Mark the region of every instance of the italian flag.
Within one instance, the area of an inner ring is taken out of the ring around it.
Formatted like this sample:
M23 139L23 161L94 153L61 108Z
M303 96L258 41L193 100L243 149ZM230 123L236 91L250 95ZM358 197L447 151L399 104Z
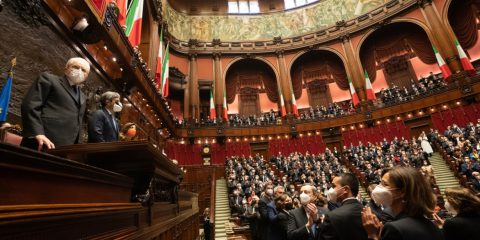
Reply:
M280 97L281 111L281 115L282 117L286 116L286 111L284 101L283 96L280 90Z
M295 96L293 92L293 88L292 91L292 110L294 115L298 117L299 113L298 115L298 110L296 102Z
M162 63L163 55L163 29L161 30L159 48L157 58L157 63L155 75L155 79L157 90L161 88L162 86L162 69L163 61Z
M438 64L442 73L444 79L445 79L449 78L452 74L448 66L443 59L437 50L435 46L432 45L436 58Z
M226 93L224 88L223 93L224 91L223 102L223 118L226 120L228 120L228 110L227 108Z
M167 43L165 56L162 63L162 79L161 86L162 96L166 98L169 94L169 43Z
M458 51L459 55L462 65L463 69L466 71L471 73L475 71L475 70L472 64L468 58L465 52L461 46L460 45L457 39L455 39L455 44Z
M128 38L130 42L133 47L140 45L141 35L142 20L143 10L144 0L133 0L133 1L128 11L126 21L126 35Z
M350 78L349 76L348 78L349 84L352 100L354 108L355 107L359 104L359 99L354 87Z
M118 21L121 27L126 25L126 21L128 5L128 0L117 0L116 3L116 5L118 9Z
M364 73L366 81L366 90L367 100L376 100L376 96L373 90L370 79L366 70L364 70Z
M214 103L213 94L213 90L211 90L210 93L210 119L213 120L216 118L215 108Z

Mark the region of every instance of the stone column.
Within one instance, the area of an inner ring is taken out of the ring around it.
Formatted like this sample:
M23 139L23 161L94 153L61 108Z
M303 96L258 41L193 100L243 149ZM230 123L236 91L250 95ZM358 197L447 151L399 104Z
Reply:
M223 106L223 102L225 91L224 93L225 85L225 81L222 77L222 73L220 61L221 54L219 53L215 53L213 54L214 62L214 89L215 93L214 95L216 115L217 118L222 118Z
M452 73L457 73L462 71L462 66L458 56L458 52L454 43L454 39L455 37L450 34L443 22L437 10L431 0L416 0L421 9L423 15L426 20L427 24L431 31L431 35L436 41L436 46L439 52L445 60L449 67Z
M197 65L197 58L196 54L191 54L189 55L190 65L190 84L189 88L190 98L190 109L191 117L194 118L199 119L200 114L199 111L199 88L198 84Z
M355 56L352 45L350 40L350 36L348 34L341 37L344 51L346 55L346 69L347 75L350 75L352 83L359 98L361 105L366 105L365 81L363 72L357 59L360 59L359 56Z
M287 71L286 66L284 55L284 51L282 50L278 50L280 51L276 51L277 59L279 70L279 78L277 81L278 86L279 84L279 88L283 96L284 101L286 110L286 112L288 115L292 114L292 98L291 100L292 92L291 85L289 81L290 77L290 75Z

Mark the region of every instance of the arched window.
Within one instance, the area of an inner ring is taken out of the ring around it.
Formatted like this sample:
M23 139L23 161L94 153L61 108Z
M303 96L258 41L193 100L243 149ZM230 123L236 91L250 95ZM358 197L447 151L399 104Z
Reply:
M228 12L231 13L240 13L242 14L246 13L246 14L250 13L254 14L255 13L260 13L258 0L229 0L228 5Z
M285 8L285 9L289 9L302 6L310 3L318 1L319 0L284 0Z

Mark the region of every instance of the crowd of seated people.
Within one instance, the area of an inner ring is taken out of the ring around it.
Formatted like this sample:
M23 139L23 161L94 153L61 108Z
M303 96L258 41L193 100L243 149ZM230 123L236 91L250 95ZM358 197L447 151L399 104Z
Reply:
M388 141L385 139L380 143L372 143L368 142L365 146L361 141L357 147L352 145L348 149L345 145L342 153L345 158L356 167L368 183L373 184L379 184L381 180L381 175L384 168L391 168L395 166L408 166L418 169L426 179L429 182L435 187L435 181L433 173L433 168L430 163L428 157L433 152L429 143L423 142L421 137L417 139L413 137L411 141L409 141L407 139L395 137L393 141Z
M448 126L444 133L442 134L437 131L431 130L430 136L437 141L446 156L445 157L450 160L451 167L460 178L462 183L475 191L480 193L480 158L479 154L480 148L480 118L476 124L469 122L464 129L455 124Z
M453 239L457 236L475 236L474 232L480 227L480 199L465 188L447 189L446 208L450 214L441 214L438 210L437 201L429 182L418 168L428 161L428 154L423 154L419 142L396 139L390 142L347 148L342 152L326 150L323 154L315 155L295 153L285 156L280 153L268 160L259 155L246 157L228 157L226 161L226 173L232 213L250 224L251 232L251 239L269 240L322 239ZM384 159L382 172L373 180L380 183L369 191L373 199L364 204L359 197L360 183L355 175L347 172L346 167L339 162L342 154L353 159L356 153L358 159ZM450 217L460 212L469 213L466 215ZM408 156L415 156L415 151L419 155L417 160Z
M301 121L308 120L318 120L332 118L349 115L350 114L355 113L355 109L352 104L350 100L347 101L330 103L328 106L316 106L315 108L311 107L307 110L301 111L299 118Z
M422 95L426 95L441 91L446 89L447 85L442 78L438 75L432 73L427 77L422 77L417 81L411 80L411 87L399 87L394 84L389 88L381 90L379 94L381 103L385 105L389 105L404 102L415 98Z

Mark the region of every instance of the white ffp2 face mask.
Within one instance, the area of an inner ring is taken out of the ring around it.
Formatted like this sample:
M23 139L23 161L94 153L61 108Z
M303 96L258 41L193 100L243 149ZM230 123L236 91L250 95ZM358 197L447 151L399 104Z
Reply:
M115 103L113 107L113 111L116 112L121 112L123 108L122 104L120 103Z
M391 206L393 201L393 197L391 191L386 188L382 185L377 185L371 194L372 199L379 205L381 205L385 208L387 208Z
M85 81L85 76L84 72L80 69L72 69L67 76L68 78L72 83L76 85L80 84Z
M457 212L453 207L448 201L445 201L445 209L451 214L455 216L456 214L457 216Z
M299 197L300 197L300 201L302 205L308 205L306 204L310 203L310 196L307 194L302 192Z
M334 203L336 203L337 199L337 194L334 188L331 187L326 193L327 199L327 201Z

